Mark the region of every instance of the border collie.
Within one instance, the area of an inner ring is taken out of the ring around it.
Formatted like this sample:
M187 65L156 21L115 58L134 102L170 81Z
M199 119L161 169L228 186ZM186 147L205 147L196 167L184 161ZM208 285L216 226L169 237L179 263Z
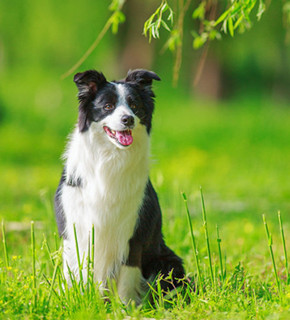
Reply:
M69 271L73 273L77 280L80 280L74 233L74 225L76 230L80 255L85 264L88 257L89 239L93 225L95 230L94 249L94 280L106 289L110 279L116 281L118 293L122 301L126 303L133 299L137 304L141 302L143 284L154 279L161 273L165 277L171 272L173 281L161 280L161 286L164 291L170 290L179 285L185 274L181 259L165 245L161 229L162 222L161 212L157 196L149 178L149 155L151 123L154 106L154 94L152 90L152 80L161 80L154 72L138 69L129 72L124 80L108 82L103 74L93 70L75 74L74 81L78 87L79 109L78 123L70 138L64 157L65 163L61 179L55 197L55 210L59 233L64 239L63 263L65 276L69 283ZM82 278L85 282L87 272L83 271Z

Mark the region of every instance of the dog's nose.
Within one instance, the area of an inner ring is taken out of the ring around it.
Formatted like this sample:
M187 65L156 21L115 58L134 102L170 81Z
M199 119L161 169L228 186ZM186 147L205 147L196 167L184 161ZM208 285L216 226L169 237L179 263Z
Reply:
M134 117L130 115L123 115L121 119L121 121L124 125L129 126L133 126L134 124Z

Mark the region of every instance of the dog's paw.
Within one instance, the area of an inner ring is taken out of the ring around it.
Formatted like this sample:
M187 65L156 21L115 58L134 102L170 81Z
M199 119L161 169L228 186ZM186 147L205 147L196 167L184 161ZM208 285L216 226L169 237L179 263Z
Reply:
M125 266L124 264L121 268L117 284L119 297L124 304L128 304L130 301L134 301L136 305L141 304L142 298L144 294L144 283L145 281L142 275L141 270L137 267Z

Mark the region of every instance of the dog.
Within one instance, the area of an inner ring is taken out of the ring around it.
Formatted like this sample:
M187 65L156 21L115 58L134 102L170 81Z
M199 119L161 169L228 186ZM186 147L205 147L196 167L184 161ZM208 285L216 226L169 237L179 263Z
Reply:
M165 292L178 286L185 275L182 259L166 246L162 233L162 217L157 195L149 178L150 136L155 95L152 90L152 82L161 80L154 72L140 69L127 72L126 79L109 82L101 72L90 70L74 75L74 81L78 89L79 109L77 126L71 135L64 156L65 162L63 172L55 196L55 211L59 234L63 239L63 261L65 278L70 282L70 275L73 274L77 280L87 281L85 270L80 274L76 252L75 231L77 236L79 255L83 262L88 258L89 240L94 225L94 281L106 288L110 279L115 281L120 298L125 304L132 300L139 304L144 293L142 289L145 282L154 280L161 273L161 288ZM167 274L171 275L172 281L166 281Z

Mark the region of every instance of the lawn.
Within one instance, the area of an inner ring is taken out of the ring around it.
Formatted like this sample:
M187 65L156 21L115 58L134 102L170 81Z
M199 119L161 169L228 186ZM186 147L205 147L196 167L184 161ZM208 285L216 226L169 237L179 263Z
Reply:
M0 190L0 219L5 221L5 242L0 251L0 317L5 318L88 319L154 318L159 319L247 319L288 319L290 315L290 288L285 268L285 260L277 215L280 210L286 241L286 246L290 246L290 193L289 108L281 103L251 99L227 102L200 101L179 90L169 90L160 83L156 89L157 99L152 136L152 161L151 178L158 193L163 211L163 230L167 242L183 259L189 276L196 279L199 291L190 286L170 300L164 299L156 292L155 309L146 301L142 307L122 306L117 297L112 294L110 303L104 304L93 285L83 291L77 286L72 290L63 292L60 285L62 278L58 264L60 240L53 234L57 231L53 209L53 195L58 183L62 168L60 157L65 145L66 137L74 125L77 109L74 84L61 83L58 87L48 87L55 93L51 99L49 90L38 90L37 96L24 95L13 100L4 94L2 98L0 120L1 179ZM199 286L197 270L185 205L181 192L185 192L193 228L193 234L196 241L203 285ZM214 284L211 276L201 208L200 185L203 189L211 253ZM271 242L266 237L262 214L265 214L272 237L275 262L279 279L279 287L276 282L268 246ZM35 221L33 235L35 242L31 249L31 220ZM221 247L223 270L221 274L218 243ZM221 242L217 241L216 228L218 224ZM4 258L6 245L8 261ZM33 276L33 263L37 268ZM33 260L34 248L37 255Z

